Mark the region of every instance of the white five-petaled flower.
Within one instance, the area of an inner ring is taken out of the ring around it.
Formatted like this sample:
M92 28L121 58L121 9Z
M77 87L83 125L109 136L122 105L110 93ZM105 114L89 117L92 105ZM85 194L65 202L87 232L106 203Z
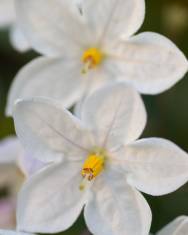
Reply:
M15 49L19 50L19 51L23 52L27 51L30 47L28 42L25 37L22 31L18 25L15 12L15 5L14 7L15 0L0 0L0 28L10 27L10 40Z
M103 88L94 93L84 101L81 111L81 119L76 118L68 111L62 108L62 104L50 99L42 98L36 98L16 102L13 114L17 133L24 146L42 161L51 162L50 166L29 179L19 195L17 217L19 230L32 232L53 233L65 230L71 226L84 208L84 216L89 230L96 235L120 235L124 234L135 235L148 235L151 221L151 211L145 199L136 189L152 195L161 195L172 192L185 183L188 178L188 155L168 140L157 138L152 138L137 140L146 125L146 114L144 106L140 97L134 89L122 83L118 83Z
M17 75L10 91L7 107L7 113L11 114L12 105L17 98L26 98L36 96L42 96L61 99L63 103L64 107L69 107L90 92L110 82L115 82L118 80L125 81L133 85L139 92L149 94L156 94L164 91L172 86L182 78L188 69L188 64L187 60L183 54L170 40L159 34L150 32L141 33L135 36L131 36L140 28L143 22L145 13L145 0L81 0L81 9L75 4L70 3L70 0L16 0L17 12L21 26L28 40L34 49L44 55L28 64Z
M188 233L188 216L180 216L174 220L166 226L155 235L187 235Z

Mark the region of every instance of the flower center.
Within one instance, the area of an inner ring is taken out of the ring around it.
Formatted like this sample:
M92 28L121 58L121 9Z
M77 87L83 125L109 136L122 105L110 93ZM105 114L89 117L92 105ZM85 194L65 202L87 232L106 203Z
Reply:
M82 172L81 170L81 174L83 178L82 184L81 182L80 186L80 190L83 190L85 187L85 183L91 182L94 179L101 173L104 168L104 164L105 158L103 154L90 154L85 161L83 165Z
M82 173L83 178L87 178L90 181L100 174L104 167L104 157L100 155L99 155L91 154L93 155L89 155L87 159L85 161L83 166Z
M102 62L103 56L102 52L99 49L95 48L90 48L88 49L84 52L82 56L82 60L84 64L84 66L82 70L82 74L86 74L89 70L95 68Z

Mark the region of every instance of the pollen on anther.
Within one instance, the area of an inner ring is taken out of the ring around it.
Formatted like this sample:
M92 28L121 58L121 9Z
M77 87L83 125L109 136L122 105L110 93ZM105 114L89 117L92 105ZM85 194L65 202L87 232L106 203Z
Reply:
M89 70L94 68L100 64L103 58L103 54L102 53L99 49L95 48L90 48L85 51L84 52L82 56L82 61L84 64L84 66L82 70L82 74L86 74Z
M99 155L94 154L90 154L92 155L89 155L87 159L85 160L82 171L82 176L83 178L87 178L88 181L90 181L94 179L94 178L100 174L103 169L104 165L104 157Z
M89 155L88 156L85 161L83 165L83 167L81 173L83 180L81 182L79 186L79 190L81 191L85 190L85 188L89 185L91 185L92 181L103 171L104 167L104 163L105 155L101 154L93 154L93 153Z

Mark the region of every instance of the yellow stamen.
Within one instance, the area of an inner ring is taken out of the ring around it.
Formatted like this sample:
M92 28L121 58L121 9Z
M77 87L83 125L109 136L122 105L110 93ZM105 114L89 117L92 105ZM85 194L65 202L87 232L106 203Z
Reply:
M90 70L88 69L92 69L94 68L101 63L102 59L103 59L103 55L101 51L99 49L95 48L90 48L88 49L83 53L82 60L84 64L84 68L82 69L82 73L84 74L88 72Z
M92 154L91 155L90 154L86 160L85 160L82 171L82 175L83 177L88 179L90 181L100 174L104 167L104 157L100 155Z
M81 174L82 174L83 180L80 185L80 190L84 190L86 183L87 185L89 181L90 182L94 179L101 173L104 168L104 156L99 154L100 155L94 154L92 154L88 156L88 157L85 161L83 166Z

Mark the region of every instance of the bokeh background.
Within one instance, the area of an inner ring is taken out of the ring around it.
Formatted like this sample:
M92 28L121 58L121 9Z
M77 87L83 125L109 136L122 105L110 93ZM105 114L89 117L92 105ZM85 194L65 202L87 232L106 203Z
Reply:
M169 139L173 141L186 151L188 152L188 75L174 87L168 91L158 96L143 96L148 113L148 122L147 127L143 135L145 137L161 137ZM140 31L152 31L160 33L166 36L175 42L188 58L188 0L147 0L146 19ZM15 75L20 68L38 55L32 51L25 53L19 53L11 47L9 40L9 33L8 29L1 29L0 32L0 137L1 139L11 134L14 134L14 127L12 119L5 117L4 112L7 94L11 83ZM169 195L158 197L153 197L145 195L151 207L153 214L152 232L155 232L176 217L183 214L188 216L188 183L179 190ZM82 215L71 229L61 234L70 235L75 235L83 233L86 228L82 217Z

